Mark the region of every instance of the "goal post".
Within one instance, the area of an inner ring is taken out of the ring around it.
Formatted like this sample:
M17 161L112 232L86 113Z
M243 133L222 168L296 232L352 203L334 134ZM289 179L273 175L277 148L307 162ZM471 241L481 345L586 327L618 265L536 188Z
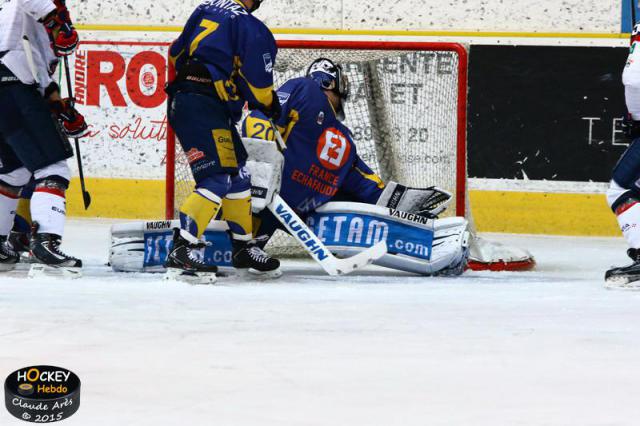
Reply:
M276 87L282 85L287 79L303 75L310 63L318 57L325 56L343 65L351 82L354 100L346 105L346 125L353 131L357 149L365 161L386 180L393 179L407 185L419 187L437 185L454 193L454 213L463 217L466 212L466 177L467 173L466 144L468 54L464 45L458 43L430 42L319 40L278 40L279 51L274 72ZM167 140L166 185L166 219L174 218L180 203L191 191L190 172L173 134L169 129ZM174 73L170 64L169 73Z

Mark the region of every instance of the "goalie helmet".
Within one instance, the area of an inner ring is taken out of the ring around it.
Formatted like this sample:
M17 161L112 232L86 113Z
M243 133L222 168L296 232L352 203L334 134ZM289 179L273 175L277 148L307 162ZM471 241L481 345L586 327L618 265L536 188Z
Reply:
M319 84L322 89L334 92L338 95L342 102L338 111L336 111L340 120L344 120L344 113L342 103L349 101L350 91L350 87L348 79L341 66L326 58L318 58L308 68L306 76Z

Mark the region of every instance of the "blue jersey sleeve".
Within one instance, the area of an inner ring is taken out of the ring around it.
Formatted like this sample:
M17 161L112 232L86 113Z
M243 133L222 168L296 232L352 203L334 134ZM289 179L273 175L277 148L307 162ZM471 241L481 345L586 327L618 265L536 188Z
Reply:
M275 123L283 138L285 143L293 130L300 120L302 109L306 109L304 100L307 99L305 87L301 79L294 79L288 81L277 90L277 100L280 104L282 109L282 113L280 117ZM253 110L245 119L242 125L242 136L275 141L275 135L270 122L266 115L257 110Z
M376 204L385 186L382 180L357 154L356 157L342 184L341 191L349 195L350 200L370 204Z
M238 88L244 99L248 102L251 109L259 109L270 108L273 101L273 73L277 52L276 42L272 34L264 24L256 19L246 19L237 26L237 54L234 58L234 67L239 76L237 80Z

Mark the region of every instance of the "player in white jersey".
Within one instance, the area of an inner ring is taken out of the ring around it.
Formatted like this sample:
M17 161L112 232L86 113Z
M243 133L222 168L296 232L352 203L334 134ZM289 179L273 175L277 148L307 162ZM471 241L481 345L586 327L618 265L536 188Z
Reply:
M60 87L52 78L60 56L71 55L78 43L78 35L73 26L64 0L0 0L0 270L11 270L20 257L5 241L12 227L19 195L23 187L33 178L35 186L30 209L33 225L30 247L36 270L63 272L78 276L83 262L63 253L59 248L63 232L66 212L65 192L68 187L71 175L66 160L73 155L67 136L80 137L86 133L87 126L82 115L75 110L73 100L60 98Z
M633 263L627 266L614 268L607 271L605 275L605 280L610 283L615 283L623 285L640 280L640 24L634 28L632 36L630 53L623 74L623 82L625 86L625 92L626 104L628 112L623 121L623 131L631 143L614 168L613 175L607 194L608 203L617 217L620 227L629 247L627 252Z

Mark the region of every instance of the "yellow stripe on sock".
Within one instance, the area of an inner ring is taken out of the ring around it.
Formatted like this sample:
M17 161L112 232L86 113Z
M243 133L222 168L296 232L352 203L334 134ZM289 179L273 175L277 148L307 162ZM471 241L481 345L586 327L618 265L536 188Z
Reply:
M218 212L221 206L220 202L213 201L203 196L196 192L192 192L187 198L180 208L180 212L188 216L196 223L197 229L197 233L196 237L200 238L204 232L209 223Z
M20 198L16 210L16 215L22 217L28 224L32 224L32 220L30 210L30 199L22 198Z
M241 199L233 199L225 198L223 201L223 206L222 219L230 223L230 228L233 224L242 229L243 233L237 232L240 230L233 228L231 229L234 234L252 236L253 228L253 220L251 210L251 197L248 196Z

